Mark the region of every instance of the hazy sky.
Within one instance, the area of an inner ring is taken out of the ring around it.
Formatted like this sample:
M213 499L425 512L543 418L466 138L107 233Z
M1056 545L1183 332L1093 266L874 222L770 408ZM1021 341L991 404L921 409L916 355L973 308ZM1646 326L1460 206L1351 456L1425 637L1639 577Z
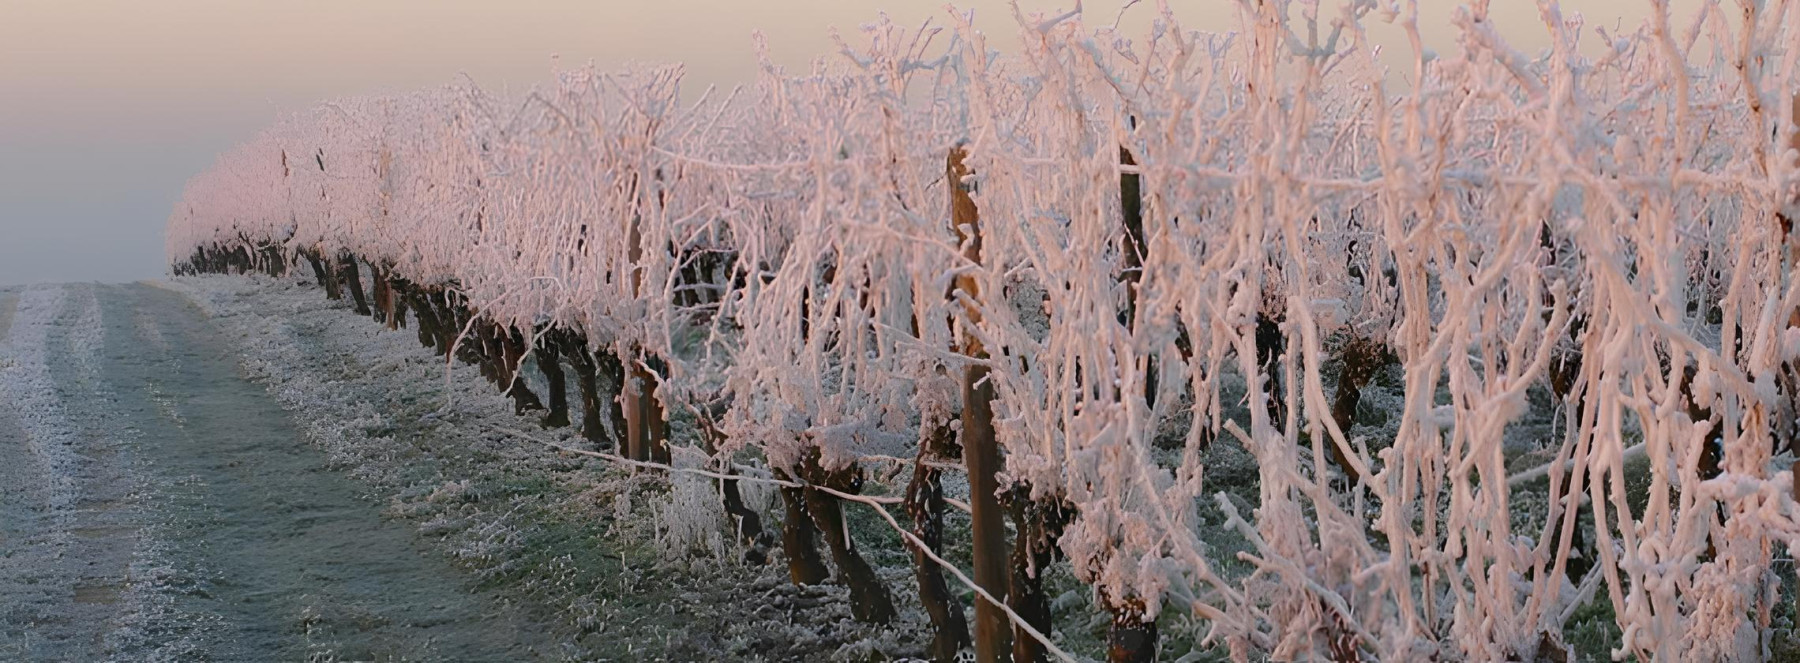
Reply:
M946 16L943 0L351 0L0 0L0 285L40 281L123 281L159 276L164 270L162 227L186 179L208 167L215 155L289 112L333 97L412 90L451 82L465 72L486 88L525 87L548 80L554 54L567 66L592 61L608 69L630 61L687 63L687 89L749 80L754 71L750 31L764 31L776 62L797 68L832 50L827 32L834 25L849 35L884 9L902 25ZM1545 42L1535 3L1525 0L1495 0L1495 21L1521 48L1539 49ZM1236 24L1231 0L1170 0L1186 28L1225 32ZM1591 23L1636 25L1649 4L1640 0L1564 0L1567 11L1582 10ZM958 7L972 8L994 47L1010 49L1015 28L1004 0L959 0ZM1420 0L1429 13L1420 21L1437 49L1451 48L1450 0ZM1089 25L1112 24L1122 0L1089 0L1084 7ZM1146 0L1127 12L1126 27L1147 25L1156 3ZM1020 0L1027 11L1073 6L1073 0Z

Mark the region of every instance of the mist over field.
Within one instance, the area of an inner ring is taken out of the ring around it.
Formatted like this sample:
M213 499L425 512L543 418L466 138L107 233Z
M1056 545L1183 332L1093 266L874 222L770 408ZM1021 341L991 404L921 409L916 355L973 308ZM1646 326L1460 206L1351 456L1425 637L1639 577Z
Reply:
M283 6L188 0L160 5L17 2L0 7L0 486L0 660L687 661L1789 660L1800 657L1800 586L1791 551L1800 534L1800 3L1395 3L1375 1L1004 3L881 9L861 3L323 3Z
M162 224L187 178L209 166L216 155L288 114L340 96L400 93L455 83L465 75L488 89L518 91L550 82L553 71L589 63L611 70L633 62L684 64L688 73L684 93L690 100L710 85L726 87L752 82L756 69L750 32L765 33L773 61L798 71L834 53L830 30L851 34L882 12L907 25L946 15L939 3L795 0L752 2L685 0L654 2L533 1L523 5L482 0L366 2L343 0L298 4L181 0L159 2L10 0L0 5L0 231L0 284L77 281L124 282L163 274ZM1498 3L1493 20L1528 52L1547 45L1532 3ZM1147 33L1154 3L1142 2L1120 18L1120 1L1103 0L1083 5L1090 24L1119 24L1134 36ZM1594 24L1634 24L1648 15L1648 3L1572 0L1562 6L1585 13ZM1174 3L1177 14L1191 28L1226 33L1236 22L1235 7L1223 2ZM1014 52L1018 42L1005 1L979 0L958 5L977 12L998 48ZM1424 3L1422 24L1444 26L1455 3ZM1422 32L1428 47L1452 49L1454 33L1433 28ZM1406 45L1392 26L1370 26L1391 52ZM1057 10L1050 0L1023 0L1027 11ZM1676 13L1691 14L1697 0L1677 0Z

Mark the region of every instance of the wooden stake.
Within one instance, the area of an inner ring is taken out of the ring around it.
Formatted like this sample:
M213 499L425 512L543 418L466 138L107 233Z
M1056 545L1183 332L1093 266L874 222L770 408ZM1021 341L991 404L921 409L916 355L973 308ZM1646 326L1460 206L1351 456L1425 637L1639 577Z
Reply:
M1009 582L1007 541L1003 520L1005 513L997 498L1000 458L994 433L992 403L995 397L987 366L973 363L965 369L963 385L963 454L971 491L970 497L975 583L995 597L1007 595ZM967 152L960 146L952 149L948 157L947 173L951 198L951 220L962 244L965 258L978 265L982 259L978 211L963 182L969 172L963 163ZM987 663L1010 660L1011 625L1002 608L977 597L975 639L976 661ZM984 361L988 354L977 337L964 328L961 338L961 352L969 357ZM980 284L969 274L958 276L954 287L973 302L980 302ZM966 311L970 324L980 321L980 311L972 303Z

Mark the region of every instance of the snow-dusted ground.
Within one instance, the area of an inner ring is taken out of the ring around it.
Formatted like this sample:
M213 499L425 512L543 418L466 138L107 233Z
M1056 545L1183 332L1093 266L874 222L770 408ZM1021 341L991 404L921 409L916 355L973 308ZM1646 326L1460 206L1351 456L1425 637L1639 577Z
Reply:
M588 446L569 429L545 431L491 389L472 366L446 366L407 329L390 332L305 283L252 275L195 277L127 286L48 286L0 293L0 455L29 461L1 463L0 519L0 660L882 660L920 656L928 639L908 554L890 530L862 506L846 509L860 548L886 579L902 615L897 624L873 628L852 621L842 587L793 587L779 558L761 567L743 563L707 480L630 472L544 445ZM1068 650L1098 656L1107 621L1061 563L1050 571L1057 640ZM1165 656L1179 658L1202 624L1165 623ZM767 487L744 483L743 494L777 528L775 498ZM967 563L966 520L952 513L949 558ZM692 435L691 422L676 420L676 440ZM1215 458L1222 471L1236 456ZM897 488L870 483L877 494Z
M264 624L244 625L238 615L199 615L183 608L183 596L210 577L251 594L257 579L231 576L262 563L216 544L196 561L194 540L221 532L163 520L207 507L209 486L194 487L151 469L126 472L158 486L143 502L143 524L126 537L138 551L119 581L119 604L107 617L82 620L82 628L119 631L106 642L83 651L133 660L141 658L238 660L224 648L245 628L273 627L277 637L258 643L320 660L850 660L901 658L920 653L927 638L903 549L883 543L873 516L851 519L872 560L882 569L904 614L900 623L876 629L852 622L841 587L798 588L787 582L784 565L747 566L729 541L709 482L628 473L601 461L558 452L540 442L586 447L572 430L544 431L529 417L517 417L471 366L446 367L406 329L391 332L295 280L212 276L120 288L101 288L102 335L121 348L95 362L103 368L137 353L231 366L230 375L209 378L263 398L266 409L223 413L220 402L145 371L144 384L114 387L155 408L156 419L191 428L200 416L229 419L244 439L193 439L194 445L315 458L308 474L287 482L356 497L354 510L383 516L370 526L402 533L417 564L451 566L445 576L424 579L455 595L428 600L473 607L445 618L394 613L399 607L297 598ZM12 592L0 591L7 617L0 652L58 659L68 651L26 642ZM328 547L341 555L362 554L352 535L339 540L314 528L280 533L287 545ZM127 416L110 424L136 438L146 467L168 464L149 441L161 431ZM454 631L508 647L501 656L456 647ZM328 592L332 582L355 584L392 572L369 567L368 578L320 576L306 592ZM772 493L747 484L746 499L768 505ZM243 505L213 524L253 515L259 506ZM5 389L33 374L8 370ZM426 643L409 638L420 628L434 631ZM69 334L79 313L62 314ZM33 312L49 292L28 297ZM176 318L195 328L170 331Z
M149 286L39 286L0 293L0 509L0 660L100 661L397 660L508 660L544 658L561 651L550 635L493 593L471 591L467 574L418 544L414 528L385 520L367 485L344 476L274 397L244 375L227 334L179 293Z

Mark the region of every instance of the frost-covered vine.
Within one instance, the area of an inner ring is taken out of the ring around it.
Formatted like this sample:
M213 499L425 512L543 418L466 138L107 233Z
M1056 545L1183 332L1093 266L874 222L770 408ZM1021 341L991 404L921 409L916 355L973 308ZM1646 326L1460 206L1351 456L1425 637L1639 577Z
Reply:
M1800 536L1791 470L1800 369L1800 177L1796 162L1800 2L1711 0L1683 18L1658 1L1645 25L1615 34L1539 1L1549 50L1523 54L1495 29L1481 1L1454 13L1455 53L1425 51L1415 3L1238 1L1239 29L1226 35L1188 31L1162 6L1148 36L1087 27L1079 14L1012 17L1024 46L1014 57L993 53L967 13L911 31L882 20L803 75L765 63L754 85L682 100L679 68L563 72L554 86L504 101L468 85L401 97L339 101L296 115L229 153L191 184L168 224L169 257L179 265L240 251L250 262L351 254L400 279L451 289L486 321L530 335L569 328L652 373L668 409L719 407L717 459L753 457L792 477L914 455L962 409L956 376L973 363L989 369L1006 491L1071 510L1056 545L1105 602L1193 614L1238 655L1501 659L1533 657L1585 601L1608 601L1624 634L1616 652L1660 659L1761 657L1779 584L1771 562ZM1258 499L1249 511L1210 488L1203 460L1209 444L1239 444L1256 459ZM1396 376L1402 407L1388 428L1356 427L1357 391L1381 370ZM1546 402L1559 432L1535 467L1516 467L1518 426ZM1374 20L1400 25L1412 49L1400 72L1385 66L1363 26ZM1224 572L1203 511L1245 540L1250 572ZM979 211L979 240L951 226L948 199L961 186ZM1194 421L1178 449L1157 448L1157 427L1186 411ZM954 148L969 176L945 175Z

